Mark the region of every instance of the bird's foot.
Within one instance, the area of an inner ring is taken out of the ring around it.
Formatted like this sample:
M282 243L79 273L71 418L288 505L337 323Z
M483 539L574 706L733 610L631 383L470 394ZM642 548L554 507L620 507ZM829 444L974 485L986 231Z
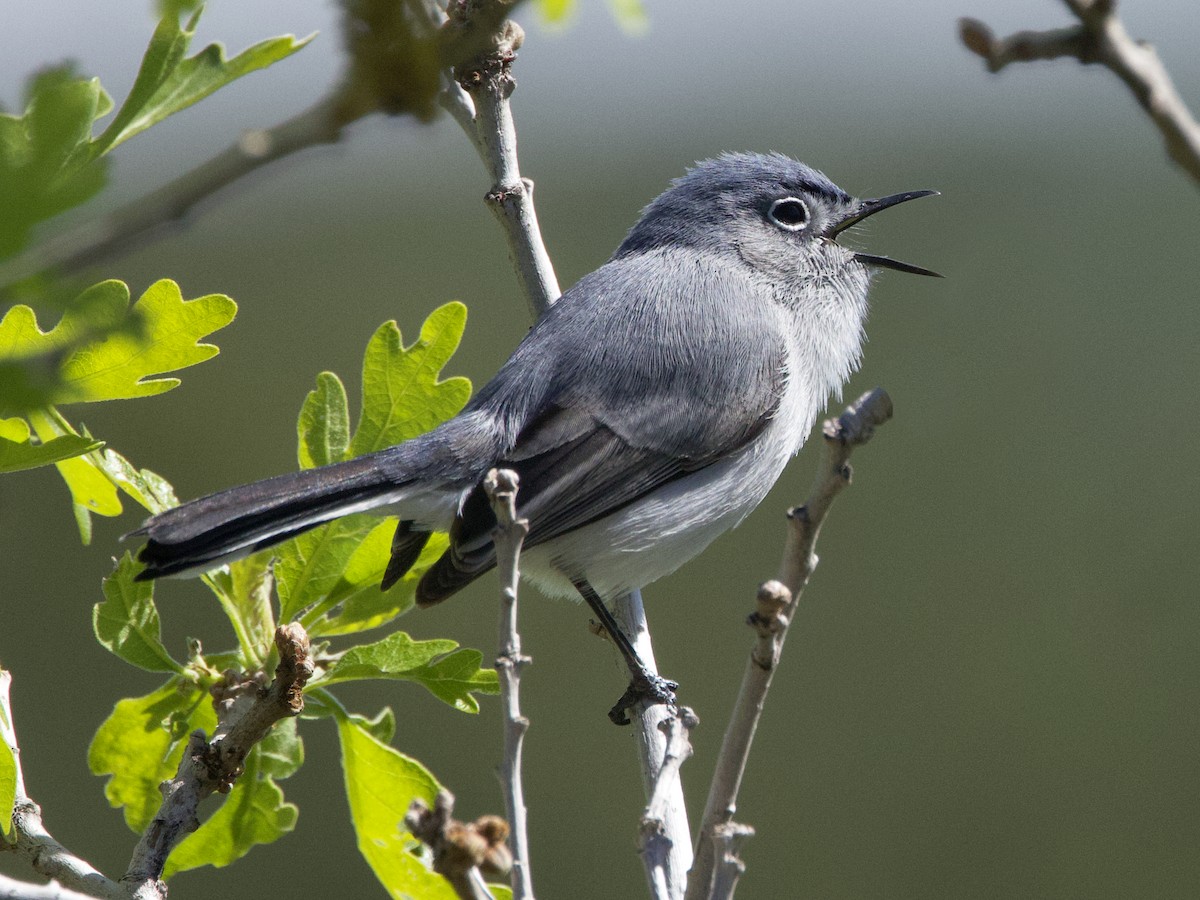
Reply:
M678 683L650 673L635 675L625 692L609 712L608 716L613 723L620 726L630 725L631 720L626 712L642 702L650 705L662 703L668 706L672 711L677 708L676 691L679 687Z

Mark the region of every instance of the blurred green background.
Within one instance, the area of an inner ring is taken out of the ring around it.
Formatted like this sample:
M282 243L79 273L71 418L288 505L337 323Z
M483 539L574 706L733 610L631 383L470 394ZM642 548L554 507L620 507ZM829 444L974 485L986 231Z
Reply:
M956 42L955 17L977 15L1001 31L1068 23L1054 0L735 4L648 1L649 32L623 32L604 4L583 2L566 25L550 26L526 6L515 103L523 172L536 180L539 215L564 287L603 261L645 204L692 161L729 149L781 150L813 164L858 196L934 187L944 195L872 220L859 245L944 272L943 282L885 273L877 282L865 364L846 399L880 383L893 395L898 415L855 460L856 482L839 502L821 540L821 562L779 670L743 791L738 818L756 827L739 897L1193 897L1200 894L1199 611L1200 443L1197 188L1167 162L1158 134L1111 73L1067 62L1023 65L993 77ZM294 467L295 415L318 370L338 371L354 393L365 340L382 320L396 317L409 341L430 309L455 297L471 308L465 342L447 371L484 382L529 327L499 231L481 200L489 182L456 124L374 119L357 126L338 148L304 153L210 200L180 228L92 270L142 290L159 276L177 279L187 296L228 292L242 307L215 360L183 373L183 386L159 398L83 409L83 422L138 464L163 472L185 498ZM85 743L119 697L149 691L157 682L105 653L91 638L90 607L136 513L98 524L93 546L80 548L65 489L50 469L0 479L0 662L15 673L14 701L27 780L53 834L107 872L122 872L134 841L86 768ZM625 682L608 649L585 631L585 611L529 592L522 609L526 647L536 661L522 682L535 885L543 897L644 896L635 825L643 802L631 738L603 715ZM645 591L660 663L702 719L684 775L695 820L751 639L743 623L757 584L776 571L786 509L807 493L816 454L808 450L754 516L681 572ZM214 0L196 37L239 48L270 34L321 32L311 47L159 126L116 152L115 186L78 217L85 220L206 159L249 127L271 124L308 105L339 73L337 13L330 3ZM283 787L301 811L297 832L224 872L185 873L172 883L173 895L275 896L299 881L312 896L379 894L352 843L331 726L308 723L308 766ZM153 25L150 2L8 2L0 16L0 99L12 110L28 73L68 57L122 98ZM501 810L497 704L468 718L400 683L352 695L364 712L391 703L401 720L395 745L429 764L457 796L461 817ZM1120 8L1131 33L1154 40L1184 95L1200 108L1200 22L1193 1L1129 2ZM494 584L485 581L443 606L401 620L416 637L447 636L494 653ZM227 642L209 594L190 582L168 582L157 593L172 650L193 634L214 647Z

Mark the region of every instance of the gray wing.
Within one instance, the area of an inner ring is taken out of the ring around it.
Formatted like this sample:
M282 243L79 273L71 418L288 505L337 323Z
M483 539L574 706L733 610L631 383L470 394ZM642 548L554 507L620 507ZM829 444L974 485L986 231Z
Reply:
M584 279L551 309L493 381L484 388L471 406L489 409L514 432L496 466L514 469L519 476L518 512L531 523L525 546L531 547L609 515L681 477L739 452L762 431L777 411L783 388L785 347L763 297L733 269L698 264L681 274L678 267L696 262L674 250L672 260L655 253L614 261ZM451 533L451 549L423 576L417 601L426 605L443 599L495 564L490 534L496 523L481 486L468 495Z

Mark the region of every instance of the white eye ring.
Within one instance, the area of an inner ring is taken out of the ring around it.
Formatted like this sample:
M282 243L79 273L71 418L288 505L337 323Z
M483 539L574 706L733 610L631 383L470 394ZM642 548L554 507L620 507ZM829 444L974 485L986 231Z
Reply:
M775 200L771 205L768 211L768 218L777 226L787 231L799 231L807 226L811 218L811 214L807 203L799 198L790 196Z

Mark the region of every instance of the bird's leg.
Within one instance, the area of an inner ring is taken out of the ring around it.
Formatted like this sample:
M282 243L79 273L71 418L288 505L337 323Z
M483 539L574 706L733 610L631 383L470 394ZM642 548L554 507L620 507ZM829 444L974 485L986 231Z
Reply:
M619 650L631 674L631 683L617 703L608 714L611 721L618 725L631 724L626 711L642 700L675 706L677 683L664 678L653 672L646 666L633 645L603 601L588 582L581 580L573 582L576 588L592 610Z

